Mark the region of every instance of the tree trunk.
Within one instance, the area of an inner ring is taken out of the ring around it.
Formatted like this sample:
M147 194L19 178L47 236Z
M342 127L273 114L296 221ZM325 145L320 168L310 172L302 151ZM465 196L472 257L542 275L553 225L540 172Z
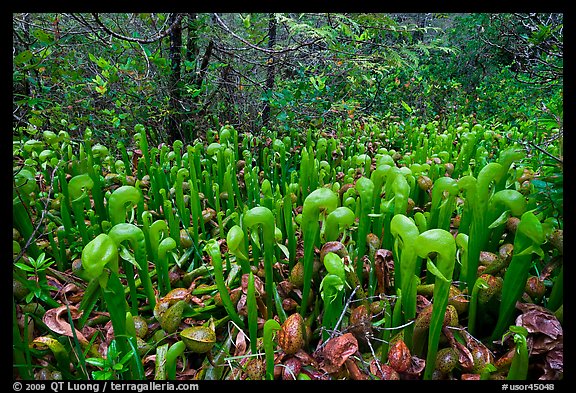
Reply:
M274 86L275 68L274 60L274 56L272 54L268 61L267 74L266 85L266 89L267 93L271 92ZM276 19L273 13L269 13L269 31L268 48L272 50L276 42ZM270 118L270 107L268 102L265 102L264 107L262 112L262 116L263 126L266 127L268 126Z
M177 23L170 33L170 52L169 54L171 66L171 72L169 82L169 113L168 132L169 142L172 143L178 139L185 141L181 126L181 120L180 105L181 93L179 84L180 82L182 35L182 30L181 23ZM170 17L170 25L176 21L177 14L173 13Z
M197 33L197 13L188 13L188 33L187 40L186 59L187 61L195 63L197 57L199 53L199 49L197 43L198 38ZM193 71L196 72L196 66Z

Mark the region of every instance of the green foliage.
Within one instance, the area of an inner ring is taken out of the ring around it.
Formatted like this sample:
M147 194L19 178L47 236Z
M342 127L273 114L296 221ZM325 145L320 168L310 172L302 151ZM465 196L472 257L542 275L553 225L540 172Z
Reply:
M31 280L27 280L30 285L27 286L32 288L24 300L29 304L35 298L39 300L44 300L50 297L50 291L58 289L48 283L46 276L46 272L49 267L54 264L54 261L47 257L45 253L41 253L38 258L28 257L28 263L18 262L14 263L14 266L26 273L27 277Z
M521 311L516 302L533 302L563 317L563 101L561 48L562 16L555 14L116 14L14 14L13 225L14 320L15 370L23 378L44 377L35 369L73 364L66 377L102 379L146 379L143 361L157 361L155 379L174 379L183 377L274 379L276 364L286 367L297 358L276 356L277 346L291 344L329 368L336 336L365 358L357 373L394 366L400 341L427 365L416 378L436 379L436 356L447 346L483 344L504 360L514 344L517 352L509 371L486 364L478 369L462 360L447 378L457 378L479 370L482 378L538 378L542 367L534 367L525 347L530 338L520 327L509 327ZM61 307L65 302L69 318L42 319L45 309ZM76 349L92 356L63 357L71 333ZM313 361L293 377L317 377ZM195 332L185 344L174 336L189 327ZM79 333L109 330L111 322L115 337ZM345 363L350 374L358 359L354 354ZM508 328L515 340L496 342ZM107 356L96 356L103 343L109 343ZM283 326L297 313L302 324ZM212 335L198 328L210 319ZM58 355L46 349L42 342L58 347ZM491 264L484 260L487 254L499 255ZM457 303L461 290L470 302ZM339 375L321 370L323 377Z
M133 351L122 355L117 349L116 340L112 340L109 345L105 358L98 358L94 357L85 359L88 364L98 367L100 370L92 371L91 375L94 380L118 380L123 372L128 371L128 363L134 355Z

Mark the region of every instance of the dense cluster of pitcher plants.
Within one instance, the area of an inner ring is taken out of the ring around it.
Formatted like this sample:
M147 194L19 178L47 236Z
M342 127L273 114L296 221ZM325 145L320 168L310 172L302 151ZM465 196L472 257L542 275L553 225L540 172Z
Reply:
M535 167L538 151L529 150L518 128L464 122L452 125L343 122L332 130L295 130L282 136L240 134L229 124L207 134L206 139L187 146L180 141L151 147L145 126L136 124L130 145L105 146L94 141L89 128L74 139L65 131L45 131L35 139L14 142L13 235L13 368L16 379L279 379L562 379L563 369L563 319L562 210L538 197L533 181L554 183L544 167Z

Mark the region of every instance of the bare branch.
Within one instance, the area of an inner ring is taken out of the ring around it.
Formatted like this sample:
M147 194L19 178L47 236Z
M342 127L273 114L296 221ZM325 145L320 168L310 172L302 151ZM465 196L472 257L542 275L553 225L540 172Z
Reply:
M182 13L178 13L175 18L173 23L165 30L147 39L143 39L125 36L117 33L109 29L100 19L98 13L91 13L95 21L103 30L112 36L119 39L131 42L134 42L142 44L146 44L155 42L169 35L173 28L181 22L183 15Z
M217 13L214 13L215 18L222 28L231 35L245 44L254 49L263 52L273 55L274 54L281 54L289 52L296 51L302 47L312 45L322 40L321 38L317 38L311 41L300 44L295 46L287 47L283 49L277 50L266 48L261 47L253 44L235 33L230 29L218 15Z

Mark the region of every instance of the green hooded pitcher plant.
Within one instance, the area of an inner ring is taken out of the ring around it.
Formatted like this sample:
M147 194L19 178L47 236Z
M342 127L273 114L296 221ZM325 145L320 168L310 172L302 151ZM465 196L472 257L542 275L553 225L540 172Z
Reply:
M320 291L324 304L322 319L323 332L322 335L323 341L329 340L331 332L335 329L344 307L344 298L346 278L345 267L341 258L336 254L332 252L328 252L324 257L323 263L326 268L327 272L320 284Z
M326 242L335 241L342 235L343 235L345 230L353 225L355 222L356 217L353 211L349 208L344 206L340 206L326 216L324 235Z
M463 279L466 283L468 290L471 294L477 276L478 262L480 257L480 253L484 248L488 240L489 232L489 225L487 216L488 204L491 195L490 184L499 180L501 165L493 162L489 164L481 170L477 178L470 175L462 177L458 182L459 189L465 193L465 199L459 228L459 232L469 235L467 264L466 275Z
M545 241L545 235L540 221L532 211L527 211L522 215L516 231L513 255L509 265L505 272L500 305L498 315L498 319L492 335L493 340L500 338L512 321L514 317L514 312L516 303L521 297L526 286L526 282L532 265L533 254L543 257L543 251L540 247Z
M302 212L302 229L304 241L304 254L303 261L304 271L303 278L302 301L300 307L300 315L305 318L312 279L314 256L314 248L319 237L320 228L319 227L320 213L329 214L338 207L338 197L334 192L327 188L319 188L310 193L304 201Z
M239 263L242 269L243 274L246 274L250 272L250 263L248 258L248 254L246 246L245 239L244 230L238 225L233 225L229 230L226 236L226 240L228 248L229 253L235 256L237 263Z
M265 207L258 206L249 210L243 215L242 222L245 227L253 230L258 226L262 227L264 255L265 285L266 297L266 306L268 311L268 315L273 315L274 306L273 295L273 287L274 279L273 275L274 253L274 247L276 243L275 236L275 222L273 214L271 210Z
M101 293L110 315L118 347L120 353L127 354L131 352L130 346L128 342L129 335L126 324L127 320L126 315L128 308L124 294L124 287L121 282L119 275L118 252L118 247L115 241L108 234L100 234L83 247L82 253L82 259L83 277L91 282L96 282L101 289ZM137 362L140 359L134 358Z
M126 222L126 215L129 208L131 208L141 200L142 196L141 192L134 186L125 185L114 190L110 196L108 203L109 216L112 226L117 224Z
M432 201L430 209L430 221L428 224L428 228L437 228L446 230L450 230L450 220L456 207L456 197L459 192L457 181L455 179L448 177L440 177L434 183L432 189Z
M218 290L222 300L222 303L231 320L241 328L244 328L244 321L240 318L232 301L227 287L225 282L223 270L222 257L219 244L216 239L211 239L205 244L204 251L207 253L211 259L214 270L214 276Z
M404 318L408 321L412 320L416 317L417 287L419 283L419 272L418 255L416 254L415 243L420 233L416 225L411 219L404 215L398 214L392 218L390 228L392 236L394 236L394 253L396 269L395 282L399 282L399 288L402 294L402 308L404 312ZM406 327L404 335L404 340L408 347L412 348L412 340L413 324Z
M107 235L114 240L119 248L124 240L130 243L134 253L134 259L145 294L152 309L155 308L156 300L148 268L148 263L147 259L145 237L143 231L133 224L125 223L120 223L113 226ZM126 253L122 254L123 259L128 259L128 263L123 265L125 268L133 263L131 258ZM139 311L134 309L134 298L133 300L133 306L131 311L135 316ZM135 295L135 290L130 294Z
M441 331L448 302L449 294L455 262L456 246L454 238L449 232L441 229L430 229L416 237L414 244L415 252L422 258L427 258L427 269L435 276L433 300L433 306L429 330L428 341L428 348L426 356L426 367L424 373L424 379L431 379L436 357ZM433 263L429 258L430 253L437 253L436 263Z
M85 221L85 210L84 210L87 198L89 198L88 191L94 186L94 182L88 174L82 174L74 176L69 182L68 188L71 201L70 201L76 222L77 227L82 239L82 242L85 246L90 240Z

